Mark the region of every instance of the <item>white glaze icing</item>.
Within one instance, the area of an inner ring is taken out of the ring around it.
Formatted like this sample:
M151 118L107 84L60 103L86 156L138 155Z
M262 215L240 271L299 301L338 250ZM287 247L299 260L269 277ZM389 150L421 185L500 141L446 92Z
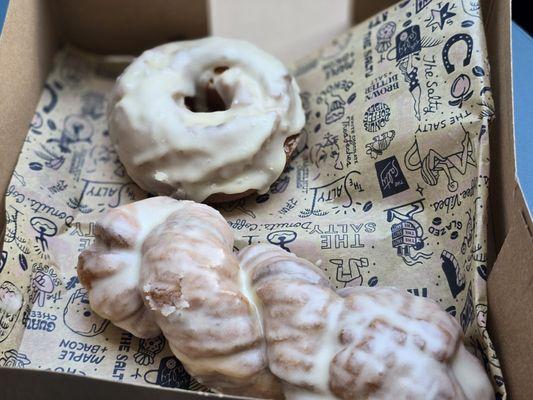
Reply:
M252 245L233 255L233 238L227 223L218 212L208 206L160 197L146 200L111 211L99 224L100 239L80 257L85 275L81 282L89 286L91 305L95 311L134 333L161 329L174 353L192 375L208 386L225 393L294 400L331 399L426 399L487 400L493 398L492 388L479 362L463 348L461 327L434 302L396 289L357 287L335 292L320 269L311 263L272 245ZM138 289L134 296L143 296L145 306L140 305L124 319L124 310L115 304L117 295L124 296L132 286ZM103 265L115 266L106 276L97 276Z
M474 359L464 346L460 346L452 360L451 367L467 399L472 399L479 398L486 399L493 398L494 396L492 389L487 383L487 377L484 370L479 368L479 364L476 359Z
M127 172L137 184L149 192L202 201L216 193L235 194L254 189L262 194L279 177L286 163L284 143L287 138L300 132L305 121L297 84L284 65L277 59L249 43L240 40L212 37L204 39L171 43L146 51L131 64L118 79L111 98L108 114L110 135ZM210 82L228 107L226 111L194 112L185 107L185 97L196 97L200 102L204 102L202 89ZM229 67L222 72L215 72L216 67Z
M254 245L243 249L239 254L241 267L249 278L263 321L270 367L273 373L283 380L285 397L289 400L332 399L454 399L487 400L493 398L493 392L487 377L479 362L467 352L462 343L462 331L456 321L431 300L420 298L394 288L372 288L362 287L346 289L336 293L331 289L322 272L311 263L270 245Z
M82 283L88 288L89 299L92 309L104 318L113 320L114 324L130 332L139 337L146 338L156 336L160 331L149 311L144 307L141 295L138 289L141 263L141 246L149 232L155 227L160 225L170 214L192 202L178 202L168 197L161 197L157 201L147 199L118 208L109 212L96 223L96 240L89 250L81 254L78 265L78 274ZM125 246L110 246L109 236L124 239L129 243ZM89 281L84 277L84 272L88 272Z

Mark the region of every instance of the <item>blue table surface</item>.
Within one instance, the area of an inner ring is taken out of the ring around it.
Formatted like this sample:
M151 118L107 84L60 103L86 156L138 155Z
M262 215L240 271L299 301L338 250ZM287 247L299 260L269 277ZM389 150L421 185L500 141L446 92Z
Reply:
M515 126L515 142L517 166L517 174L524 194L530 210L533 211L533 176L531 166L533 162L533 137L531 128L533 125L533 76L530 69L533 64L533 38L518 25L513 24L512 31L513 72L514 82Z
M0 33L1 33L3 25L5 18L5 16L7 9L8 0L0 0Z
M517 173L523 191L530 209L533 210L533 176L531 166L533 163L533 135L530 127L533 127L533 109L531 108L533 103L533 75L529 70L533 64L533 38L517 25L514 22L512 28L513 46L512 45L513 56L514 94L515 110L515 132L517 169ZM9 0L0 0L0 33L2 29L8 3Z

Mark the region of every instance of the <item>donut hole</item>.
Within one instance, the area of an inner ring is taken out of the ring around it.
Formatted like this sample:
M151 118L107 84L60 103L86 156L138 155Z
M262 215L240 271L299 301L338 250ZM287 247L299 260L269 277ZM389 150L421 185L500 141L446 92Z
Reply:
M214 86L212 86L212 78L207 86L204 85L196 87L196 92L195 96L188 96L184 98L184 106L192 112L199 113L225 111L230 108L224 101ZM218 66L213 69L214 75L220 75L230 67L224 66ZM231 99L229 103L231 106Z
M217 75L222 73L229 69L229 67L227 66L218 66L214 68L214 73L217 74Z
M187 109L195 113L204 113L221 111L225 111L229 109L217 91L213 88L204 88L203 93L197 95L193 97L188 96L184 98L184 103Z

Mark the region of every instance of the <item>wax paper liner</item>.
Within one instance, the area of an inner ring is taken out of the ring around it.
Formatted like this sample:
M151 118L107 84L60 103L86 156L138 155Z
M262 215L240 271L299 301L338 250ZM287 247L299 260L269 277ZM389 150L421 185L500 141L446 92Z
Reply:
M494 114L484 33L478 7L472 1L403 1L341 35L334 42L292 68L300 85L307 122L293 159L269 192L219 206L235 234L237 249L251 243L270 242L319 264L335 287L393 285L420 296L433 298L461 323L468 348L483 361L500 399L506 396L499 362L487 332L486 279L490 269L487 258L487 195L489 180L489 121ZM135 383L202 390L172 355L163 337L141 341L93 314L75 272L78 254L94 240L94 221L107 210L148 196L129 179L110 142L105 118L106 98L113 84L116 60L88 55L67 47L57 54L7 192L6 202L7 222L0 268L0 366L48 369Z

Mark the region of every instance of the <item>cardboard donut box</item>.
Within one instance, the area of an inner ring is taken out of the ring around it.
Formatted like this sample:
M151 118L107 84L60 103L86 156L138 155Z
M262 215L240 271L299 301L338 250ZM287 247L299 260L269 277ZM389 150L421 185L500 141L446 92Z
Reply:
M11 0L0 41L0 188L1 193L0 208L4 209L4 195L55 53L65 42L99 54L134 54L160 43L180 39L216 35L248 39L273 53L286 62L293 61L332 39L356 23L393 4L394 0L315 0L311 1L301 0L218 0L191 1L183 0L77 0ZM510 399L533 399L533 223L515 174L514 130L511 55L511 0L481 0L487 39L497 117L493 123L491 132L490 235L493 244L491 258L492 270L488 279L489 317L490 332L499 354ZM144 399L184 399L232 397L133 385L53 372L5 368L0 368L0 399L105 399L121 398ZM2 210L0 232L5 226Z

